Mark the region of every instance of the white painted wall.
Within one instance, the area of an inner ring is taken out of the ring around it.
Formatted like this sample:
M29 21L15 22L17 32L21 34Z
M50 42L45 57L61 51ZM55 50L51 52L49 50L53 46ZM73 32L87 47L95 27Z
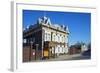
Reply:
M59 42L64 43L68 43L67 39L68 41L68 38L66 36L68 35L65 35L65 38L63 34L57 33L57 34L53 32L52 37L52 41L57 42L61 43ZM68 49L66 45L66 47L58 45L52 48L52 53L54 53L54 49L55 49L55 53L59 54L60 53L68 53ZM49 29L47 29L49 30L45 29L45 36L44 40L47 41L51 41L51 33Z

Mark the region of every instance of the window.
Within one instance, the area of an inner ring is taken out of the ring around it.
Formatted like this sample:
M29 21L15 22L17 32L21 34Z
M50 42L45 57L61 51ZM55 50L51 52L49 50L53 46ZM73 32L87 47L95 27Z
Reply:
M47 34L47 42L48 40L48 32Z
M49 33L48 35L48 41L50 41L51 40L50 35Z
M60 41L60 37L58 35L58 41L57 39L58 43Z
M62 45L62 51L63 53L63 49L64 49Z
M62 43L63 41L63 35L62 37Z
M63 37L64 42L63 40L64 43L65 41L65 34Z
M53 41L53 37L52 39L53 35L53 32L51 32L51 41Z
M58 52L60 52L60 47L58 47Z
M35 38L33 36L33 44L35 42Z
M45 42L47 39L47 33L45 33Z
M23 43L27 43L26 39L23 39Z
M55 41L55 36L54 34L53 40Z

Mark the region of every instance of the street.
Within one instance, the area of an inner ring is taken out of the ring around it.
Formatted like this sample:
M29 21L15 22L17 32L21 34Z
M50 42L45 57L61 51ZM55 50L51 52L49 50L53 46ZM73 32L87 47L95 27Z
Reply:
M76 54L72 55L61 55L56 58L53 58L41 60L34 60L34 62L38 62L51 61L61 61L74 60L83 60L90 59L90 56L84 56L80 54ZM33 62L33 61L32 60L32 62Z

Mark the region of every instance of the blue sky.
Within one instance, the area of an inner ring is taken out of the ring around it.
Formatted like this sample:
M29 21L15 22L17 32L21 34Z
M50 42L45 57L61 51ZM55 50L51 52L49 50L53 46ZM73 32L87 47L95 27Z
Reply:
M29 25L34 24L36 23L38 18L41 17L45 16L44 15L50 18L51 19L51 23L53 24L57 24L61 25L65 24L64 25L69 27L70 34L69 35L69 43L70 45L75 43L79 41L80 43L81 41L87 43L91 42L91 13L86 13L72 12L63 12L49 11L43 11L29 10L23 10L23 28L25 28Z

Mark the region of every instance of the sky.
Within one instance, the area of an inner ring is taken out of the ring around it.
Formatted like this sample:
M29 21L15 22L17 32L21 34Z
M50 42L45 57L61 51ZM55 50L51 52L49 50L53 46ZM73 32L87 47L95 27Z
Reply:
M23 28L26 28L28 26L36 23L38 18L45 16L50 18L52 24L56 24L68 26L69 28L70 33L69 36L69 43L70 45L74 44L78 42L90 43L91 41L91 13L86 13L80 12L82 13L78 12L62 12L58 11L60 12L56 11L58 12L54 11L43 11L29 10L23 10L23 15L22 13L23 21Z

